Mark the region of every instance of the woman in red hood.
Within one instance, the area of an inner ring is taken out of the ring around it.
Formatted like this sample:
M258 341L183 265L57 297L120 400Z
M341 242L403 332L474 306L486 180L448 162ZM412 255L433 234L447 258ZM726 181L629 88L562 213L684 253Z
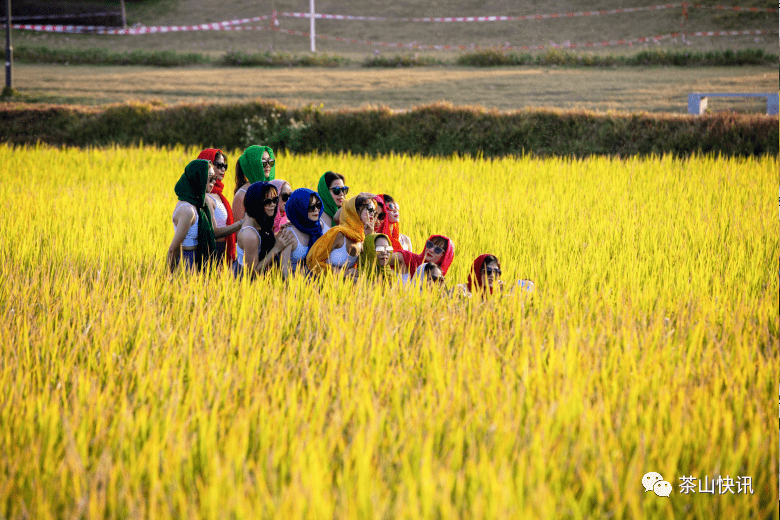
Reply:
M400 206L388 193L374 197L377 204L377 216L375 221L374 232L384 234L390 237L394 250L399 251L403 250L408 251L412 251L412 245L409 237L400 233Z
M222 181L225 175L227 168L227 162L225 154L220 149L205 149L200 152L197 158L209 160L213 165L216 176L214 186L207 195L213 203L212 209L216 226L221 227L232 225L234 223L233 212L231 206L223 194L224 185ZM236 234L230 234L225 237L216 240L217 248L217 258L220 263L232 264L236 257Z
M461 285L456 287L464 294L467 295L475 294L483 298L494 293L512 293L515 287L511 284L508 288L500 278L502 273L499 261L496 256L489 254L484 254L477 257L474 261L465 286ZM530 280L525 279L517 281L517 285L527 292L533 291L534 287L534 283Z
M401 251L393 253L393 261L403 275L414 274L421 265L426 262L435 264L440 267L443 276L446 274L453 260L454 254L454 244L452 240L442 235L433 235L429 237L421 254L415 254L408 251Z

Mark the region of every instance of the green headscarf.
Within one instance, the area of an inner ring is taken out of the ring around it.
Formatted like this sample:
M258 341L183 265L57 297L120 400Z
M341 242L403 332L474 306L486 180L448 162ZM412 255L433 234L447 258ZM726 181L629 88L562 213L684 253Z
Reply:
M197 159L190 162L175 186L175 192L179 200L190 203L196 208L198 215L198 241L195 256L196 265L201 269L205 262L211 259L216 250L216 242L208 208L206 204L206 190L208 182L209 168L209 161L201 159Z
M377 239L381 237L387 239L389 247L393 247L390 239L387 235L379 233L374 233L366 236L363 242L363 247L358 260L358 271L361 275L365 275L370 278L375 276L390 282L393 276L393 272L389 265L389 263L383 267L378 266L375 248L375 243Z
M334 173L329 171L322 175L319 181L317 190L324 205L323 209L332 219L339 208L336 204L328 187L325 178L328 173Z
M262 157L265 152L268 152L270 160L275 160L274 154L271 148L266 146L252 145L245 150L239 159L239 163L245 176L251 183L274 180L275 178L275 164L271 168L269 178L265 178L264 171L262 165Z

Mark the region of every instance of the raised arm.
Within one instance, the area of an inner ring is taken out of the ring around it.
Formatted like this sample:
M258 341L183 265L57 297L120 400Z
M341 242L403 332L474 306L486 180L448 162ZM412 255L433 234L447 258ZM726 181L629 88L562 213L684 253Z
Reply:
M273 262L274 258L290 246L293 243L292 230L286 229L278 233L274 247L266 254L264 258L259 259L259 251L260 242L258 237L254 234L250 235L247 233L242 237L247 245L246 249L242 244L244 252L244 262L245 268L251 265L250 269L256 274L260 274Z

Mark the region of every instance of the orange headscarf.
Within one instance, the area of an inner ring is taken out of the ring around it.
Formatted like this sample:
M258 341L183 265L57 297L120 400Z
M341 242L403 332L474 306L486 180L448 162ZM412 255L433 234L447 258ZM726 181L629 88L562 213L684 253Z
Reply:
M340 224L331 228L311 246L306 258L307 266L312 273L317 274L328 268L328 260L338 233L342 233L347 238L355 242L361 242L365 239L364 230L364 225L356 209L356 197L352 197L343 204L340 220Z

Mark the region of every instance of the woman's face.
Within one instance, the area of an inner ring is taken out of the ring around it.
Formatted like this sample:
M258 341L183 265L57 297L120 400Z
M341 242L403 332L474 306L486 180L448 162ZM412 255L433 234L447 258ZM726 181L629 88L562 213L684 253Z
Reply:
M292 190L289 184L284 184L281 190L279 204L279 210L284 213L286 212L286 202L292 192Z
M388 264L390 257L392 253L392 247L387 239L383 237L380 237L375 240L375 248L377 263L380 267L384 267Z
M221 182L225 175L227 167L226 157L220 154L217 154L213 163L216 176L216 180Z
M340 189L338 194L333 193L333 188L343 188L345 185L343 179L335 179L331 184L329 188L332 197L337 207L341 208L346 198L346 194Z
M216 180L216 175L214 167L211 165L209 165L208 176L208 178L206 190L207 193L210 193L215 185Z
M387 204L386 203L387 216L390 220L389 219L390 223L395 223L399 222L400 216L400 211L399 213L400 208L396 202L392 202Z
M494 283L500 279L501 272L496 261L492 260L490 262L486 262L483 266L482 271L482 283L483 287L493 287Z
M315 222L319 221L320 215L320 211L322 208L322 204L318 198L312 196L310 199L308 209L308 217L310 221Z
M436 264L440 263L446 251L446 250L441 247L436 245L430 240L426 242L426 245L424 255L424 261Z
M274 165L274 161L271 160L268 151L264 151L261 159L264 173L266 180L270 179L270 175L272 166Z
M369 203L362 207L360 211L360 218L364 225L369 226L372 230L374 225L374 221L376 214L375 208L373 202L369 202Z
M374 227L374 232L380 232L384 221L386 217L386 213L384 212L383 205L377 203L377 213L375 218Z
M267 216L272 217L275 215L275 211L278 204L278 196L277 192L275 188L271 188L264 197L263 204L264 211Z

